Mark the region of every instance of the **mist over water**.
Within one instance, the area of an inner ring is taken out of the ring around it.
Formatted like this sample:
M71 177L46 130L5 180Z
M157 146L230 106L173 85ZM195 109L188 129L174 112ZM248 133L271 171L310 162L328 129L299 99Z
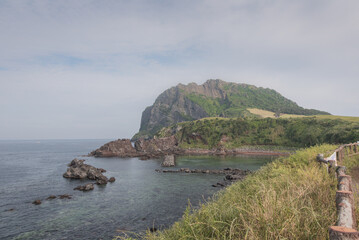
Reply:
M161 160L147 160L143 161L136 158L100 158L84 157L87 163L99 168L107 169L106 177L115 177L116 181L105 186L95 186L95 190L88 192L73 191L73 188L91 181L87 180L72 180L63 178L62 174L66 171L67 165L72 159L88 153L110 140L41 140L39 141L0 141L0 181L0 239L111 239L122 231L140 233L151 227L161 228L168 227L181 217L189 201L195 207L204 202L221 188L212 188L211 185L223 179L224 175L196 174L182 174L158 173L154 170L160 167ZM198 157L179 157L175 168L220 169L228 167L255 170L276 157L268 156L253 156L221 157L196 156ZM49 195L71 194L73 199L63 199L45 200ZM43 204L35 206L31 203L37 199L41 199Z

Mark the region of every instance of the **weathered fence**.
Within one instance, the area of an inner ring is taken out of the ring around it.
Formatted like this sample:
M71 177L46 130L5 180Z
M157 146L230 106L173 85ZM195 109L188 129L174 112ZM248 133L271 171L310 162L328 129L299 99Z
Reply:
M336 193L336 197L337 219L335 226L331 226L329 229L329 240L359 240L359 232L355 229L357 228L356 223L355 211L354 198L352 187L352 180L350 175L346 175L346 170L345 166L341 166L345 157L350 157L355 155L359 155L359 143L346 144L341 146L329 157L324 159L323 154L317 155L317 160L322 163L326 163L329 172L336 168L335 174L336 174L338 181L338 189Z

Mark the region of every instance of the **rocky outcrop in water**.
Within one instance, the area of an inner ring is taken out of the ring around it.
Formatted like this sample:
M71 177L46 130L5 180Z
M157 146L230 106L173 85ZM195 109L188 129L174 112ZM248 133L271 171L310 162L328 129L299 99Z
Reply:
M50 195L50 196L45 199L48 200L56 199L56 196L54 195Z
M72 197L72 195L66 194L62 194L64 195L59 195L59 199L71 199Z
M173 155L166 155L163 160L161 164L162 167L170 167L175 166L175 156Z
M240 175L244 176L249 174L252 172L249 170L244 170L236 168L234 169L230 168L220 169L222 170L212 169L193 169L185 168L181 168L179 169L158 169L154 170L157 172L168 173L194 173L213 174L217 174L236 175Z
M76 187L75 189L74 187L74 190L85 191L89 191L94 189L94 184L92 183L88 183L88 184Z
M225 174L223 181L212 185L214 187L225 187L231 184L236 181L244 179L248 174L253 173L249 170L247 170L227 168L221 170L205 169L197 169L181 168L176 170L158 169L154 170L157 172L168 173L195 173L200 174L198 173L205 174Z
M169 137L161 138L145 140L146 139L140 139L136 141L133 147L129 139L121 139L107 143L89 154L90 156L101 157L139 157L143 159L154 158L159 158L166 155L173 154L179 151L178 146L178 142L175 136L171 136Z
M90 153L90 155L98 157L134 157L138 156L138 152L132 145L130 140L128 139L117 139L119 140L112 141L102 146L98 149Z
M41 200L38 199L34 201L31 203L35 205L40 205L42 203Z
M67 178L78 179L82 179L86 178L92 180L96 180L96 183L100 185L107 184L108 180L107 177L102 174L102 173L107 171L101 168L96 168L90 165L84 163L85 160L81 160L74 158L68 166L70 167L67 170L63 175L63 177Z

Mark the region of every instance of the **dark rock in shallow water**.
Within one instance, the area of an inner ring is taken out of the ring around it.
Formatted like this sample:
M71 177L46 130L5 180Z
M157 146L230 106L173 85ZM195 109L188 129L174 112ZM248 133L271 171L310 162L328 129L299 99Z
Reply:
M59 195L59 198L62 199L71 199L72 197L72 195L66 194L62 194L64 195Z
M242 175L232 174L228 174L230 175L226 175L225 179L227 180L234 181L240 180L244 178L244 176Z
M101 177L97 178L96 183L96 184L100 185L104 185L108 183L108 181L107 177L102 175Z
M55 195L51 195L45 200L51 200L56 198L56 196Z
M33 201L32 204L36 205L40 205L42 203L41 200L38 199L38 200Z
M225 179L224 177L224 182L218 182L217 184L213 184L210 186L215 187L225 187L231 184L236 181L244 179L246 175L250 174L252 172L249 170L244 170L238 169L226 168L222 170L210 169L192 169L192 170L188 168L181 168L176 170L158 169L154 170L157 172L170 173L193 173L214 174L226 174Z
M116 178L115 180L115 177L109 177L111 178L107 181L111 183L115 182Z
M92 183L88 183L88 184L81 186L77 186L79 187L74 188L74 190L85 191L89 191L94 189L94 184Z
M156 232L157 230L157 228L155 227L151 227L150 230L150 232Z

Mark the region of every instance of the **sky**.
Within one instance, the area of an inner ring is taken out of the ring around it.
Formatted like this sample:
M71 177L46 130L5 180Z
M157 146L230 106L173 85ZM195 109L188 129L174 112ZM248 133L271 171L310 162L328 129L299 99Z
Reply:
M279 0L141 0L98 0L26 1L0 0L0 139L87 139L104 138L108 139L129 138L138 131L142 112L146 107L152 105L158 95L165 90L180 83L186 84L192 82L201 84L210 79L221 79L225 81L250 84L275 90L304 107L327 111L336 115L359 116L359 80L359 0L295 0L291 1Z

